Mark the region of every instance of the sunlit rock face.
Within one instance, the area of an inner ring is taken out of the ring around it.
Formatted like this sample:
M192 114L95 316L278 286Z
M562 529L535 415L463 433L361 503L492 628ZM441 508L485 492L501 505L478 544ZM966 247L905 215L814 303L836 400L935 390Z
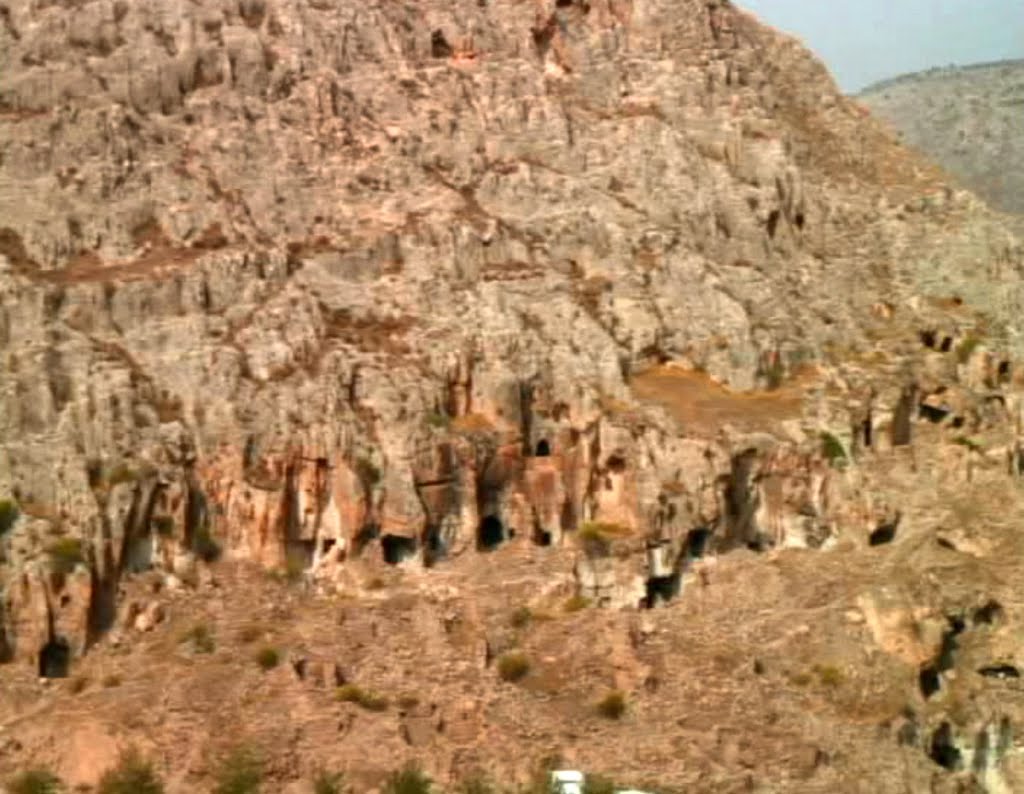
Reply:
M659 615L695 602L710 610L757 595L756 622L791 594L774 577L792 576L818 606L845 597L871 648L900 672L931 663L944 640L932 624L967 597L959 573L882 592L872 554L907 554L906 571L931 570L914 544L940 540L961 561L1006 557L1014 543L990 529L1019 511L1021 247L973 196L943 184L941 173L897 144L804 50L726 3L665 0L398 3L297 0L54 4L10 0L0 14L0 495L0 658L47 681L177 619L163 604L209 592L229 605L250 597L220 590L218 564L276 570L320 593L383 601L388 576L412 582L423 611L424 653L457 644L470 676L492 674L486 606L527 581L530 598L605 608L616 669L608 680L656 692L661 657L634 659L661 636L617 621L640 609ZM938 712L920 715L920 763L957 753L994 787L1013 757L996 753L1001 715L977 712L964 718L974 731L970 749ZM479 614L436 606L476 575L488 578ZM434 746L437 717L411 708L402 718L410 747ZM486 718L477 699L442 708L464 737ZM817 584L844 559L853 559L848 589Z

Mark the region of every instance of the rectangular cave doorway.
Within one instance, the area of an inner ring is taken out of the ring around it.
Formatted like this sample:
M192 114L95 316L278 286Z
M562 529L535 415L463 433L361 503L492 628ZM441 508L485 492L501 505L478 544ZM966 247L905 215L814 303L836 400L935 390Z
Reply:
M504 526L501 520L498 516L491 514L483 517L478 528L477 535L477 547L478 551L492 551L498 548L506 539L506 535Z
M415 558L418 548L416 539L398 535L386 534L381 537L381 548L384 561L390 565L399 565Z
M69 674L71 659L71 651L69 643L62 637L55 637L43 646L39 653L38 662L39 677L48 679L57 678L66 678Z

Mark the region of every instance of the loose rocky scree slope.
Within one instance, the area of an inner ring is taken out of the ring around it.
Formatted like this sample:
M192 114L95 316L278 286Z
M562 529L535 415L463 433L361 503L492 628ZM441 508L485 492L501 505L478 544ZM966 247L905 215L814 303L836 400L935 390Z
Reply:
M524 783L545 757L667 791L1012 791L1024 788L1021 607L1021 245L980 202L893 139L803 49L727 3L671 0L371 0L7 1L0 8L0 634L0 776L40 763L86 791L129 743L157 763L172 792L208 791L220 757L241 744L260 748L270 791L306 791L316 768L343 769L356 791L374 791L399 763L413 759L446 785L476 770ZM616 690L626 697L621 719L605 719L595 705ZM500 675L508 653L526 660L520 675Z

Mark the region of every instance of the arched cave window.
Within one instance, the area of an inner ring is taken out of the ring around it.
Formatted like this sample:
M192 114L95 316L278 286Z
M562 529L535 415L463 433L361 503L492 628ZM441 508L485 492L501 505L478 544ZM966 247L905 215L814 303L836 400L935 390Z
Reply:
M546 439L542 439L536 444L535 457L547 457L551 455L551 449L549 441Z
M44 678L64 678L68 676L71 658L71 651L68 643L63 637L56 637L44 645L39 654L39 677Z
M381 537L381 545L384 561L390 565L398 565L414 557L417 550L417 543L415 539L397 535L386 534Z
M500 546L505 539L505 529L499 517L492 515L487 515L481 521L478 530L477 545L479 550L484 551L490 551Z

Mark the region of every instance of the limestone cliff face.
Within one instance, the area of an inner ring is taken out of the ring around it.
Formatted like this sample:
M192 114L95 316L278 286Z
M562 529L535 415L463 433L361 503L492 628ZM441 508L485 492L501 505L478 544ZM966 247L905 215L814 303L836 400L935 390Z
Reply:
M709 536L713 548L832 547L927 512L929 477L946 484L1018 470L1014 317L1021 304L1021 248L968 193L955 192L881 130L796 43L767 30L728 3L651 0L433 1L259 0L50 3L9 0L0 33L0 497L17 503L20 516L3 539L4 607L0 619L7 655L33 665L56 642L79 654L117 622L119 580L152 565L189 582L199 557L246 557L267 566L300 565L325 583L343 580L353 559L429 567L508 543L583 547L575 569L582 592L612 606L650 602ZM918 496L901 498L888 478L919 448L919 398L931 397L940 428L924 427L941 452L913 454ZM937 442L989 433L989 448Z

